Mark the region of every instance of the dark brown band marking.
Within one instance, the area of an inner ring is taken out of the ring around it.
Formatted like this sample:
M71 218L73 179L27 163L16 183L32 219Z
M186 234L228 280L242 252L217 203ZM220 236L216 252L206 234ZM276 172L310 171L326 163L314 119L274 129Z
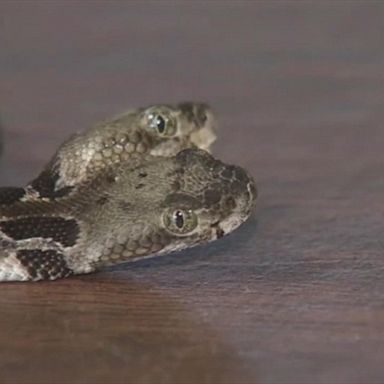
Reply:
M52 280L69 276L74 272L67 266L64 256L56 251L50 250L43 251L38 249L28 250L23 249L18 251L16 256L21 263L27 270L32 280L37 280L41 279L48 280L48 279Z
M25 192L24 188L18 187L4 187L0 188L0 205L11 205L19 201L24 196L26 192Z
M70 186L66 187L56 190L56 184L59 178L58 173L48 169L41 172L39 176L30 183L34 190L35 190L39 193L40 197L44 197L52 199L62 197L68 194L74 188Z
M0 221L0 229L8 236L15 240L20 240L34 238L50 238L55 241L62 244L65 248L74 245L79 234L79 227L77 223L74 219L67 219L60 217L45 217L39 216L33 217L25 217L7 221Z

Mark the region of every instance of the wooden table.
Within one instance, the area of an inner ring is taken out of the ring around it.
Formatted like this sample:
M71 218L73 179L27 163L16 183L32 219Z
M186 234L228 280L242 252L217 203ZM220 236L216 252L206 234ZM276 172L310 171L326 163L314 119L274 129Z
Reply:
M157 259L128 264L96 274L49 283L23 284L0 284L0 383L382 383L384 379L384 169L384 2L180 2L110 2L4 1L0 2L0 105L6 144L1 170L2 185L20 185L35 176L60 143L71 133L132 106L183 100L204 100L213 105L221 121L215 154L224 160L245 166L257 179L260 192L257 214L234 234L214 244Z

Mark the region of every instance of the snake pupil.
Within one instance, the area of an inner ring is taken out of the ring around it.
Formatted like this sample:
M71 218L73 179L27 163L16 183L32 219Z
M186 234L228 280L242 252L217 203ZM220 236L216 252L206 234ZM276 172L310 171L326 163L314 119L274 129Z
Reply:
M159 133L163 133L165 129L165 121L161 116L157 116L156 119L156 126L158 130Z
M184 224L184 220L183 213L180 211L176 211L174 215L175 224L179 229L183 228Z

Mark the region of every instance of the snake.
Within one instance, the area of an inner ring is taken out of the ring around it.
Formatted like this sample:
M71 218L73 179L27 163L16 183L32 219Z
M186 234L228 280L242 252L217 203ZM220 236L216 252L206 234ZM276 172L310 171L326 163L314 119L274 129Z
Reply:
M61 145L48 163L36 178L29 182L26 187L6 187L0 188L0 204L11 204L18 201L29 201L42 198L51 199L56 199L75 192L78 186L94 177L104 169L130 159L143 158L147 155L156 156L172 156L184 148L195 147L209 151L216 138L216 119L213 111L207 104L194 102L183 102L175 105L158 104L130 110L99 123L82 132L75 133Z
M73 275L90 273L115 264L161 255L213 241L232 232L248 219L255 204L257 191L253 178L240 166L226 164L207 152L215 137L212 129L214 118L207 106L195 102L171 107L162 105L135 110L103 123L71 138L61 146L47 166L37 178L24 188L13 187L20 192L18 199L8 191L8 200L3 196L0 206L0 281L26 281L55 280ZM114 151L123 135L124 150ZM128 148L135 142L135 152ZM137 149L142 143L146 151ZM144 139L146 131L151 139ZM138 141L134 133L140 132ZM169 126L170 131L163 136Z

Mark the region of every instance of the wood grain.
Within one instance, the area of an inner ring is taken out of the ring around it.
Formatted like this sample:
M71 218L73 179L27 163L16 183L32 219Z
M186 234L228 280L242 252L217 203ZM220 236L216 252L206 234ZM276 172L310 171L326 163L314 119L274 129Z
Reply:
M204 100L214 106L220 118L220 137L214 152L224 160L244 166L257 178L261 196L255 216L233 235L211 245L149 261L128 264L93 275L49 283L0 285L0 383L382 383L384 378L384 264L383 219L384 105L384 6L382 2L164 2L4 1L0 2L0 105L6 145L0 172L2 185L20 185L35 176L60 143L71 133L127 108L161 101Z

